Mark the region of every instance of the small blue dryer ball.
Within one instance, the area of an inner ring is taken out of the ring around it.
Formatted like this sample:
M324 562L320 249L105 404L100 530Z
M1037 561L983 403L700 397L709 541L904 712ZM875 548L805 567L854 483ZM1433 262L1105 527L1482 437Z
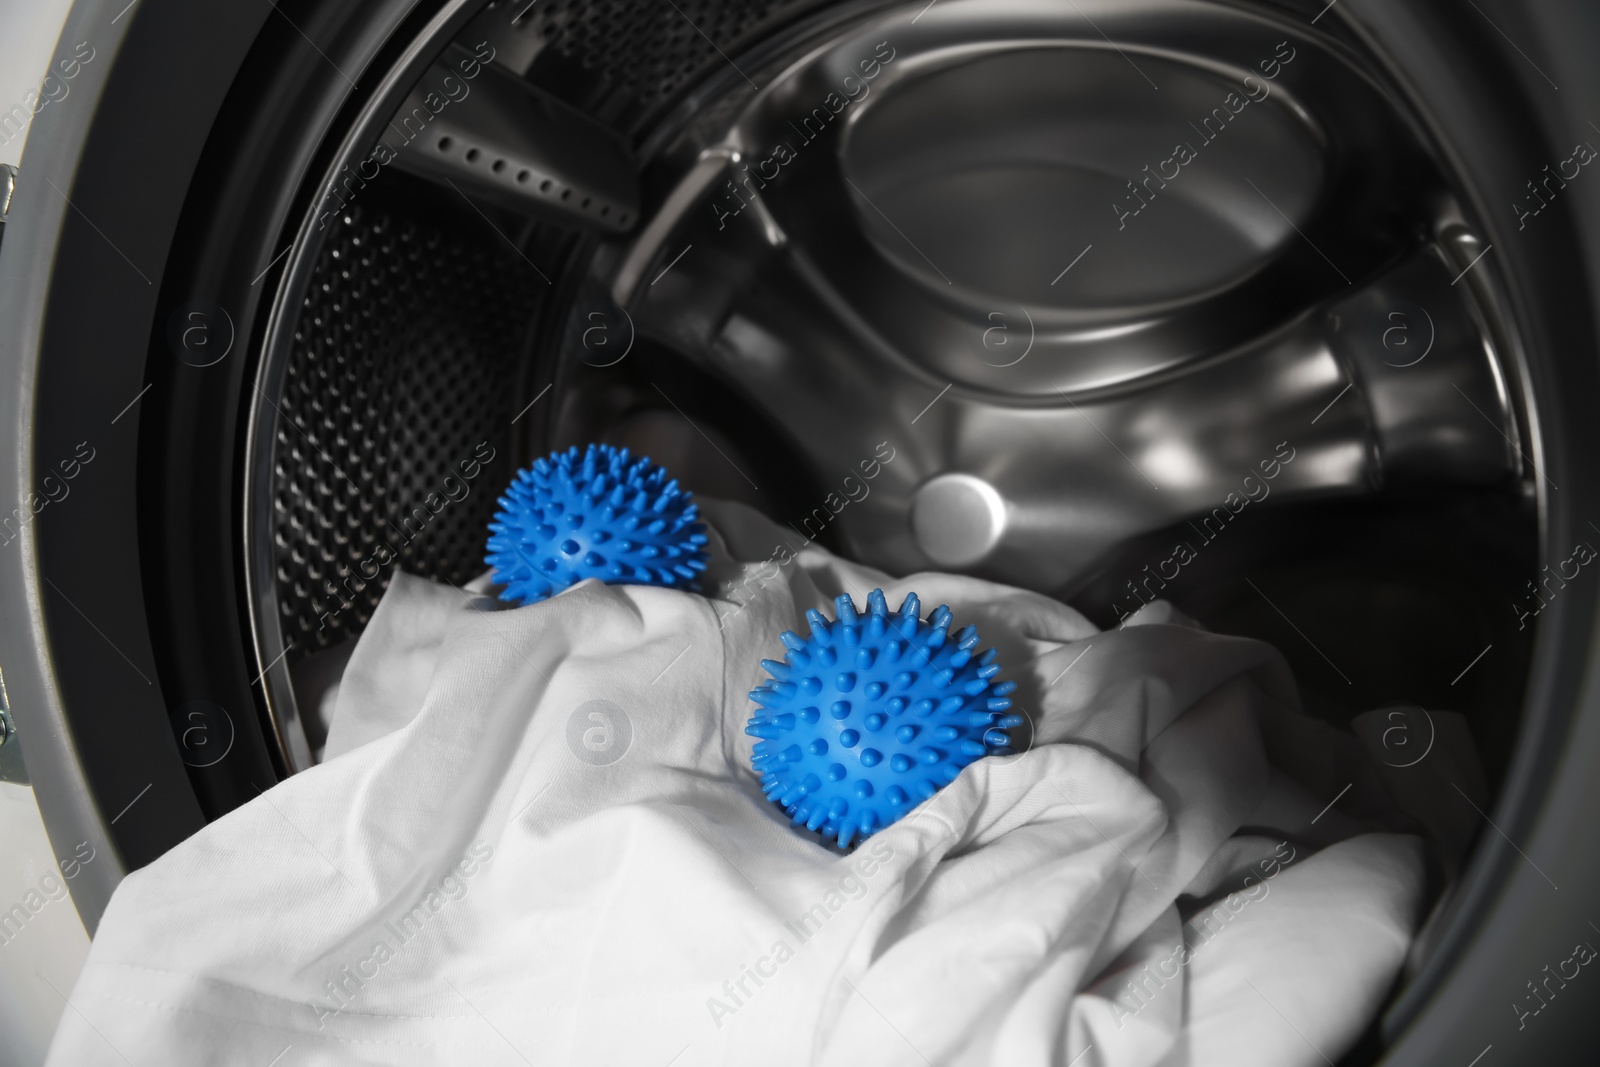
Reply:
M977 655L978 633L973 625L950 637L951 611L942 605L923 623L917 595L908 593L898 613L891 614L881 589L868 594L869 615L860 617L849 594L836 598L836 623L814 609L807 612L812 637L806 641L790 630L780 636L789 651L784 661L761 661L773 678L749 694L761 706L745 730L759 739L751 759L768 799L777 802L795 822L835 840L841 849L892 823L956 778L962 768L985 755L1011 753L1009 729L1024 722L1021 716L1008 713L1015 682L994 680L1000 669L994 648Z
M609 584L641 584L699 590L697 576L707 568L706 535L693 500L661 466L608 445L590 444L582 453L575 447L537 460L531 468L518 471L489 527L487 563L493 568L493 582L504 585L500 599L525 605L548 598L585 578L596 577Z

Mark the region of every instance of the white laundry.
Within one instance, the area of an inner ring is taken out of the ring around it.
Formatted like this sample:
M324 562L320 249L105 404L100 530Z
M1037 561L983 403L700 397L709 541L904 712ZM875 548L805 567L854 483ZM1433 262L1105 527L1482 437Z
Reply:
M1422 839L1381 830L1394 815L1357 740L1300 715L1289 669L1269 645L1205 632L1158 602L1109 633L1055 600L974 579L928 573L897 581L809 546L782 567L773 552L793 536L743 507L707 503L714 557L705 595L587 582L541 604L495 612L466 592L398 574L351 659L340 688L324 761L215 822L123 882L107 910L53 1046L50 1064L537 1064L684 1066L705 1064L1288 1065L1333 1062L1359 1037L1400 969L1422 904ZM945 602L995 648L1033 732L1018 755L980 760L938 795L848 855L792 829L750 772L749 691L805 610L882 586L893 606L911 589L930 607Z

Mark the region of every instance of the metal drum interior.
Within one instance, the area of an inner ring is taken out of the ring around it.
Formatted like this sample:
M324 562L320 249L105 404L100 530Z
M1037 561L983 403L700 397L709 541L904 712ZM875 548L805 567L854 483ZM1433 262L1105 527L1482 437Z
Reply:
M1057 4L948 0L935 6L691 4L700 34L642 4L487 4L384 125L416 139L382 182L350 184L303 229L267 337L252 417L246 509L256 653L285 770L313 764L322 737L318 698L383 592L390 562L457 585L482 569L481 523L513 465L550 448L594 439L632 446L670 464L692 491L745 501L817 543L899 575L932 568L968 572L1058 596L1107 627L1161 595L1214 629L1271 640L1291 660L1310 712L1335 723L1387 702L1465 712L1493 788L1506 773L1532 642L1504 607L1535 569L1542 484L1527 455L1529 406L1502 291L1472 229L1460 181L1386 76L1351 45L1264 11L1199 2ZM466 80L477 56L477 96L407 128L428 85ZM1483 665L1471 693L1450 688L1458 648L1491 645L1508 652ZM371 159L372 140L345 143L331 175ZM870 487L852 472L892 451ZM630 29L598 45L601 19ZM1312 636L1289 620L1322 619Z

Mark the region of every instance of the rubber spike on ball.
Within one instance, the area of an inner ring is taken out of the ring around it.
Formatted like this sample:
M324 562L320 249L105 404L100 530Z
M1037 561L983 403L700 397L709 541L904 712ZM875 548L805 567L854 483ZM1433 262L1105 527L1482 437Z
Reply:
M1012 753L1010 730L1023 724L1021 715L1007 714L1015 682L996 680L995 649L976 655L977 629L969 625L950 639L952 612L942 605L923 621L917 595L909 593L895 614L880 589L870 592L864 618L849 595L838 596L834 621L815 609L806 612L811 638L787 630L780 637L785 659L761 661L770 678L749 694L758 706L745 730L757 740L751 758L766 798L780 806L794 823L847 847L894 822L956 778L961 769L983 756Z
M503 601L527 605L550 597L586 578L597 578L606 583L649 585L699 591L698 579L708 566L707 535L694 500L661 466L609 445L591 444L581 451L576 446L541 458L516 474L489 526L486 558Z

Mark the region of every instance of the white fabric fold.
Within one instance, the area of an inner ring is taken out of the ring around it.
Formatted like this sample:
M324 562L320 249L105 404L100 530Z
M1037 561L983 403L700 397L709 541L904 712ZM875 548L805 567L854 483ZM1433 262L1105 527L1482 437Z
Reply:
M896 580L805 545L748 509L708 502L714 560L705 594L585 583L541 604L495 612L471 594L397 573L341 680L323 763L228 814L124 881L108 908L52 1049L51 1064L282 1064L995 1064L999 1065L1314 1064L1336 1059L1360 1034L1398 972L1417 919L1423 877L1420 839L1387 833L1372 816L1384 797L1357 741L1303 717L1284 660L1264 643L1207 633L1160 603L1106 633L1053 599L969 578L927 573ZM749 768L748 692L806 609L882 586L893 605L909 590L977 625L1018 687L1025 752L977 762L941 793L846 855L799 831L763 797ZM1333 781L1366 783L1321 819Z

